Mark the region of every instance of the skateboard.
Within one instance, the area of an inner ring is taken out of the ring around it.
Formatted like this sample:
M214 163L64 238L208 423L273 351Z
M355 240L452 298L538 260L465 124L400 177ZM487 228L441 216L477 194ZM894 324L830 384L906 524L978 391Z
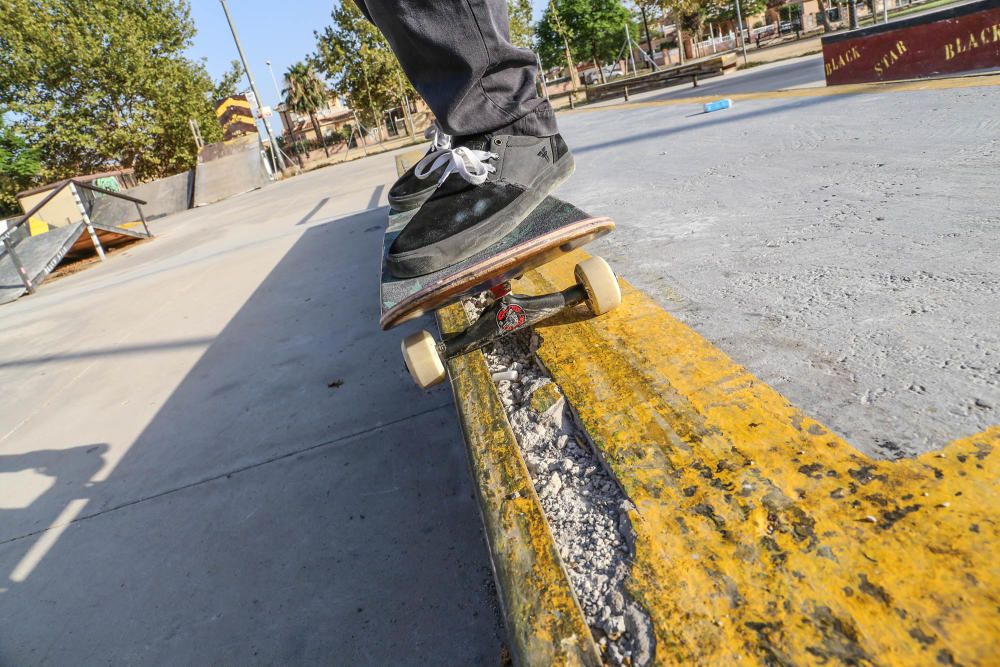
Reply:
M406 365L414 381L423 389L445 380L447 360L472 351L584 302L596 316L609 311L621 302L621 294L617 279L609 265L600 257L590 257L575 267L576 284L560 292L534 296L516 295L511 292L511 281L534 269L611 232L615 225L609 217L592 217L575 206L549 196L510 234L492 246L452 266L416 278L394 278L386 266L386 256L393 241L415 212L391 212L383 239L382 258L380 327L386 330L426 313L488 291L495 300L466 330L438 341L426 330L403 338L401 346Z

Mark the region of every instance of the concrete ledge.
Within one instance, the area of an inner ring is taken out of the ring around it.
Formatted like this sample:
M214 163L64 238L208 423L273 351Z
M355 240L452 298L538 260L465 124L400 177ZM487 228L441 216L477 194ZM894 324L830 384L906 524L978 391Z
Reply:
M920 78L1000 68L1000 0L978 0L932 12L834 35L822 37L824 64L827 85Z
M628 589L650 614L656 638L656 661L660 664L736 664L742 661L771 664L992 664L1000 631L1000 572L994 560L1000 534L1000 427L950 443L943 451L896 462L869 459L794 406L624 281L622 307L599 319L568 314L535 328L544 340L538 354L575 409L613 474L637 508L631 519L637 536ZM525 276L518 291L540 294L573 283L573 265L586 256L578 251Z
M477 351L449 361L452 389L465 437L469 459L514 659L517 665L601 665L600 655L569 583L540 504L482 354ZM442 334L456 333L469 322L461 305L453 305L436 313Z
M599 651L572 590L526 467L482 353L475 351L448 362L454 399L465 438L470 466L514 662L521 667L557 665L596 667L602 664ZM441 334L457 333L466 327L469 321L462 306L457 304L435 312ZM395 156L397 174L401 175L422 157L426 151L414 150Z

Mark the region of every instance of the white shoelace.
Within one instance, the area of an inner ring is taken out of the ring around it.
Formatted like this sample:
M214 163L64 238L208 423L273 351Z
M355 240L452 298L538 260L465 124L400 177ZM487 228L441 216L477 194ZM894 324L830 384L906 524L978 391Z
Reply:
M443 165L447 165L438 181L438 185L442 184L451 174L456 173L471 184L478 185L486 181L489 174L496 171L495 167L486 161L499 157L496 153L463 147L439 151L425 157L417 164L414 173L418 178L424 179L431 173Z
M430 174L442 166L447 165L438 181L438 185L444 182L452 173L456 173L465 180L475 185L485 182L489 174L495 171L495 166L486 163L499 155L489 152L465 147L451 148L451 136L444 133L435 124L426 131L425 136L432 139L432 151L419 161L414 170L414 175L421 180L428 178Z

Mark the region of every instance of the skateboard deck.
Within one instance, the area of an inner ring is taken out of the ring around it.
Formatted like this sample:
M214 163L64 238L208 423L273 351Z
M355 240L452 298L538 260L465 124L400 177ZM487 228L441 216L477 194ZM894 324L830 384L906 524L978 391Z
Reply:
M385 330L430 311L452 304L464 298L501 285L553 260L614 230L614 222L608 217L593 217L572 205L553 197L547 197L511 234L492 246L454 265L429 274L413 278L394 278L386 267L386 256L393 241L415 212L391 213L383 240L380 297L381 308L380 327Z

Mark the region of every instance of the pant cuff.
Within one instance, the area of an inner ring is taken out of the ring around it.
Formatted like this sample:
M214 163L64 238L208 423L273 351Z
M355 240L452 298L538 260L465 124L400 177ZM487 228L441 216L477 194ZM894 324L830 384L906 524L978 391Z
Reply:
M496 129L491 133L499 135L515 135L541 137L551 136L559 132L554 111L547 100L542 100L533 111L509 125Z

